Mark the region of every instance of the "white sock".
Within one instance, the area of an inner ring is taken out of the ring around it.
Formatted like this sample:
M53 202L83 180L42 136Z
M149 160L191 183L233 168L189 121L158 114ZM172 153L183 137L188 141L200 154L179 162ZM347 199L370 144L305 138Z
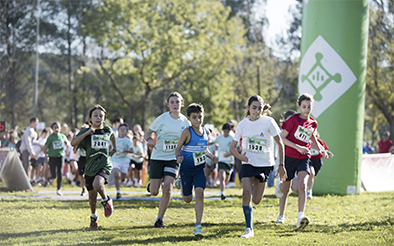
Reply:
M98 217L98 213L97 210L94 214L92 213L91 212L91 217L96 218Z
M223 195L225 195L224 192L225 191L221 192L221 195L225 196Z
M298 212L298 218L300 218L304 217L304 212Z
M120 193L120 190L117 190L117 193Z

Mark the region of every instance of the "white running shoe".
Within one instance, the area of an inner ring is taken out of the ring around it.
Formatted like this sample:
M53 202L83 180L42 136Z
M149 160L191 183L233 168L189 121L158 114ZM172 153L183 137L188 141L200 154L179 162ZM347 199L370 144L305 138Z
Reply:
M285 218L284 215L279 215L277 221L276 219L276 223L284 223Z
M230 182L224 187L228 188L232 188L236 187L236 186L235 182Z
M281 197L282 199L283 193L281 189L280 190L280 185L282 182L278 176L276 185L275 189L275 193L276 197L280 199Z
M254 233L253 229L249 228L246 228L245 232L239 237L243 238L247 238L254 237Z
M307 199L312 199L312 190L307 189Z
M197 237L204 237L202 230L202 226L200 225L196 226L195 227L195 228L193 232L193 236L194 235Z
M309 223L309 218L305 216L301 218L298 218L297 223L297 230L303 230Z

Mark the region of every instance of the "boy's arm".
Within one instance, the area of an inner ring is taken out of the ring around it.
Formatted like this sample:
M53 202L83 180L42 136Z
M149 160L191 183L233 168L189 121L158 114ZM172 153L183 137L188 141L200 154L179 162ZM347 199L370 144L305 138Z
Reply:
M303 155L307 154L309 151L309 149L307 147L298 145L299 144L294 143L287 139L288 134L287 130L283 130L282 134L281 135L282 140L284 145L288 146L295 149Z
M312 133L311 140L317 147L319 151L319 152L323 154L323 158L325 159L328 158L327 152L326 151L323 145L322 146L318 140L317 142L317 139L314 133L313 135Z
M189 142L190 135L190 131L189 128L185 128L187 129L184 129L178 142L177 146L175 150L176 160L178 164L182 163L183 159L183 156L181 154L181 149L184 144L188 142Z
M71 142L71 144L73 147L78 146L83 139L87 136L95 132L96 131L92 128L91 128L84 133L80 135L75 137Z
M211 159L214 165L215 164L218 162L218 157L217 157L210 152L208 148L207 149L207 157Z

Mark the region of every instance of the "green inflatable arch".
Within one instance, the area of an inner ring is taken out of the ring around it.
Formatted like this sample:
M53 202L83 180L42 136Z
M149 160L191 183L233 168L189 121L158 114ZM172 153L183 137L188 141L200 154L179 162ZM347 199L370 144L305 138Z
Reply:
M361 164L364 116L364 108L368 30L368 0L303 0L303 7L301 50L301 60L299 74L299 94L307 92L314 96L315 102L312 115L318 122L318 130L322 138L336 157L328 160L323 160L324 165L316 179L313 190L314 194L360 194L360 168Z

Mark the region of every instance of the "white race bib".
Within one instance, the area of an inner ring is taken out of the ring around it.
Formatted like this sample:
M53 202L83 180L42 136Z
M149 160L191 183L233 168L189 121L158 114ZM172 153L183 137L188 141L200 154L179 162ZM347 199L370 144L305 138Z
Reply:
M53 144L53 149L57 150L58 149L63 149L63 143L60 141L54 141Z
M163 150L164 152L168 152L175 151L177 144L179 140L177 139L173 140L165 139L163 142Z
M205 163L206 161L206 156L207 150L205 147L205 149L201 151L193 152L193 157L195 166L197 166Z
M312 135L313 130L305 128L299 125L294 135L295 138L303 142L308 143Z
M247 150L248 152L261 153L265 153L266 151L267 145L267 141L266 139L254 138L248 138L247 141Z
M311 156L315 156L319 155L320 152L318 150L314 149L310 149L311 155Z
M91 135L91 148L96 149L107 149L109 146L109 136L107 135Z

